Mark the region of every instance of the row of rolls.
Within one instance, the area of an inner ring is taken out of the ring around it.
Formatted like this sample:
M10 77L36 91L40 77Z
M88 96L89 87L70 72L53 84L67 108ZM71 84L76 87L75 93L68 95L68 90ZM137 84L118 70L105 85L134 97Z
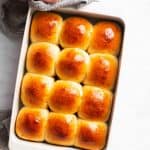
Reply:
M65 80L69 80L74 81L80 83L102 87L108 89L113 89L116 78L118 67L118 62L117 57L109 54L95 53L90 55L85 51L79 48L68 48L62 49L60 52L60 48L56 45L46 42L38 42L36 43L32 43L29 48L28 50L26 64L27 71L32 73L41 74L47 75L53 77L57 77L60 79Z
M31 25L31 29L30 38L31 42L48 42L59 45L63 48L80 48L84 50L88 50L89 53L93 53L106 52L116 55L118 54L120 49L122 37L122 30L119 24L113 21L102 21L98 22L93 25L88 19L81 17L77 17L75 16L69 17L63 20L63 19L59 14L47 12L36 12L33 17L33 20Z
M46 141L47 143L60 145L67 146L74 146L86 149L97 150L101 149L104 147L107 134L107 126L105 123L101 122L93 122L85 120L79 119L74 115L70 114L64 114L60 113L48 112L49 111L45 109L35 108L23 107L20 111L17 119L16 126L16 131L19 137L20 137L26 140L34 141L38 142L42 142Z
M112 102L113 93L108 90L104 89L94 86L87 86L89 85L82 86L78 83L72 81L58 80L55 83L53 78L42 75L39 75L31 73L27 73L24 77L22 85L21 94L21 98L22 102L25 106L37 108L49 108L51 111L59 113L65 113L72 114L77 113L80 118L91 120L100 121L107 121L110 113Z
M60 15L53 12L37 12L33 15L30 32L30 44L27 52L26 63L26 72L22 80L21 91L21 101L23 105L18 114L16 121L16 133L18 137L26 140L39 142L46 141L47 143L59 145L80 147L81 148L91 150L100 150L105 146L108 133L107 124L109 120L113 102L113 92L118 70L118 61L117 57L121 48L122 32L121 28L115 21L102 21L92 24L88 19L81 17L70 17L63 19Z

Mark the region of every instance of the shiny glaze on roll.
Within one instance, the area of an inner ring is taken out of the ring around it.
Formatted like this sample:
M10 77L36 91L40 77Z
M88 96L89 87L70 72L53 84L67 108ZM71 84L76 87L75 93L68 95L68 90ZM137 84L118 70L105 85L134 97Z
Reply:
M79 17L71 17L67 19L66 19L63 24L62 29L60 36L60 43L63 48L71 48L76 47L86 50L89 45L90 40L91 38L91 34L93 30L93 28L90 22L87 20L83 18Z
M54 144L70 146L73 145L76 133L77 121L75 116L73 115L68 114L54 113L53 112L49 114L47 126L46 130L46 134L45 138L48 143L50 143Z

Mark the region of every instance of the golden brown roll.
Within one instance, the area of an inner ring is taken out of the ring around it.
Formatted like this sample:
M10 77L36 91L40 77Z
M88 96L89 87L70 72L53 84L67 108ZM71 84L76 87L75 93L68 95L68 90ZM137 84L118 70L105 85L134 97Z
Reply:
M85 77L87 69L89 62L89 58L88 54L84 51L78 48L65 48L59 55L59 56L58 60L56 64L56 73L59 77L61 79L66 80L70 80L78 82L84 81L83 80Z
M81 102L82 93L82 89L81 85L75 82L69 81L68 81L59 80L55 82L54 85L51 90L50 97L48 103L51 110L55 112L68 113L73 113L77 112Z
M105 123L101 122L91 122L83 120L78 120L77 134L75 142L75 146L85 149L90 150L101 150L105 145L106 141L107 129L107 125Z
M60 113L50 113L48 119L47 127L46 128L46 133L45 138L48 143L56 144L60 145L69 146L73 145L76 133L77 121L76 116L74 115L68 115L70 114L65 115Z
M45 109L33 108L25 107L21 109L17 117L16 124L16 133L18 136L19 137L26 140L35 141L44 141L45 130L47 122L48 115L48 111Z
M58 41L60 32L62 25L62 17L59 15L54 13L46 12L38 12L34 14L32 21L31 27L31 31L30 36L31 42L50 42L56 44L58 44Z
M79 117L84 119L98 121L106 121L108 120L111 109L112 99L112 93L110 91L96 87L92 86L84 86L83 89L83 97L79 112L78 113Z
M120 26L117 23L108 21L102 21L104 22L100 22L95 25L94 28L93 32L90 46L88 52L89 50L89 53L107 52L112 54L117 55L121 47L122 33Z
M90 55L90 65L88 69L87 76L84 83L89 85L93 85L98 86L109 89L112 89L116 80L117 73L118 67L118 62L116 57L112 55L106 54L94 54Z
M21 95L21 99L24 105L26 106L33 107L46 108L47 106L47 101L49 97L50 91L54 81L54 79L43 75L39 75L31 73L27 73L24 77L22 82Z
M93 30L93 27L89 21L83 18L79 17L71 17L67 19L66 19L63 24L60 36L60 43L63 48L71 48L75 47L80 48L86 50L88 48L91 37L91 34Z
M58 46L45 42L38 42L40 43L35 43L31 44L28 50L27 57L27 63L26 61L27 71L29 72L43 74L51 76L54 76L55 74L55 63L60 50Z

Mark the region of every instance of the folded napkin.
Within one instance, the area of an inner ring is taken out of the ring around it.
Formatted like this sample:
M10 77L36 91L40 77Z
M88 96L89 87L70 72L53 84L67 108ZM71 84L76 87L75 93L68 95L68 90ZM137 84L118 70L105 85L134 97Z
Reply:
M10 111L9 110L5 110L4 112L4 110L0 110L0 150L8 150L8 146L7 148L8 143L9 131L9 125L10 119L9 121L10 115Z
M7 35L11 37L17 37L23 34L26 17L27 12L28 8L28 4L33 8L36 10L44 11L48 11L53 10L58 8L67 7L77 8L82 7L94 1L98 1L96 0L58 0L58 2L54 3L48 3L44 2L41 0L6 0L0 7L0 29Z
M4 32L4 34L8 36L9 37L20 37L20 34L21 36L24 30L24 27L27 13L28 9L28 5L27 1L13 0L4 0L4 1L0 6L0 30Z
M59 8L66 7L70 6L68 7L78 8L83 7L83 6L88 4L94 1L97 1L95 0L60 0L56 3L47 3L40 0L36 1L38 0L29 0L29 5L35 9L37 10L44 11L48 11L53 10Z

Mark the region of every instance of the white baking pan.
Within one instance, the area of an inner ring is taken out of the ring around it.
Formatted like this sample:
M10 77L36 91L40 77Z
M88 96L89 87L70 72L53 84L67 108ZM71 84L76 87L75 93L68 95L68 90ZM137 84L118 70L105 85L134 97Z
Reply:
M60 149L67 150L77 150L77 148L71 147L65 147L52 145L45 143L41 143L26 141L21 139L16 136L15 129L15 123L18 112L20 108L20 91L21 83L25 70L25 63L27 50L29 43L29 39L30 25L34 11L30 8L28 12L26 24L24 34L21 51L18 69L16 84L14 94L13 104L10 129L9 145L9 149L12 150L62 150ZM60 14L62 13L70 16L71 15L80 15L84 17L91 18L91 21L99 19L99 20L106 19L114 20L118 22L122 25L123 29L124 32L125 30L125 23L124 18L120 16L119 11L118 14L115 10L107 11L108 10L103 8L105 7L101 8L102 11L100 11L100 10L96 13L94 9L90 11L88 10L83 10L65 9L61 9L57 10ZM117 89L117 85L119 84L119 80L117 82L115 93L115 97L114 100L117 101L120 99L117 99L117 92L118 94L120 89ZM111 118L109 124L109 128L110 130L111 121L112 123L116 120L113 119L113 110L115 109L114 106L116 105L113 105L112 113ZM107 143L105 149L110 150L110 147L109 149L107 148L109 144L109 137L111 133L109 129L108 139L107 137ZM122 43L121 53L119 58L120 64L120 67L121 66L121 57L123 50L123 45ZM119 73L120 71L121 73L121 67L119 69ZM118 79L119 79L120 72L118 75ZM112 136L111 136L112 138L114 137Z

